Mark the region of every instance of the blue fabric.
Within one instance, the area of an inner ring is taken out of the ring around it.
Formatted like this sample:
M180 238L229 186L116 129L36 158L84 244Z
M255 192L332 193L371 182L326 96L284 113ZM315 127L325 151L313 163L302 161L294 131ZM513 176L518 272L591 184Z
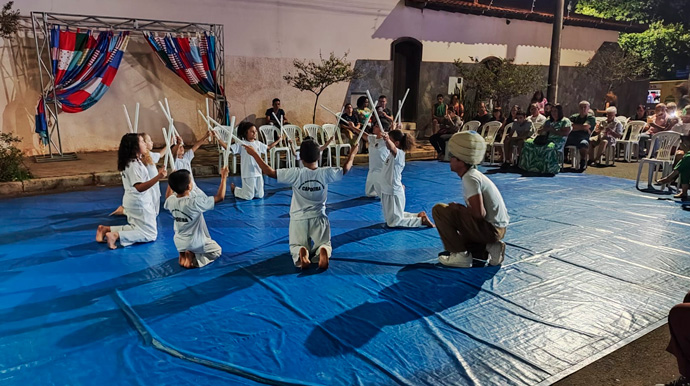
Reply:
M433 385L498 384L527 385L551 383L664 322L670 307L682 300L690 284L689 214L675 203L635 191L632 181L591 175L561 174L552 178L525 178L510 174L489 175L503 193L512 220L506 235L507 255L503 266L453 270L436 264L436 254L443 248L435 229L406 230L385 228L379 201L363 197L366 167L357 167L340 182L329 186L328 211L332 229L333 258L328 272L295 270L287 246L291 190L270 180L264 199L239 202L230 197L205 215L212 237L224 248L219 260L199 270L184 270L178 266L170 214L161 210L158 241L110 251L94 241L96 225L125 223L106 215L121 203L121 187L0 201L3 225L0 229L0 364L3 385L85 384L204 384L382 384ZM462 201L461 181L442 162L409 162L403 175L409 212L428 211L438 202ZM196 179L201 188L208 193L216 192L218 179Z

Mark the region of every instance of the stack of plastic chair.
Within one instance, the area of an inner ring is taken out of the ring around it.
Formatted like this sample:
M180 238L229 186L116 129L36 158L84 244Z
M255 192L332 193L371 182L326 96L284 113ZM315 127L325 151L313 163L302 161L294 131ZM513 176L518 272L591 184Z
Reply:
M651 137L650 150L648 156L640 160L636 182L636 188L639 189L639 182L641 173L644 165L648 163L648 189L652 189L652 182L655 177L655 173L660 172L663 177L672 171L672 166L675 155L675 151L678 147L680 142L680 134L676 132L668 131L655 134ZM662 186L662 190L666 186Z
M488 151L491 151L490 162L493 163L493 145L495 142L496 136L498 132L502 125L501 122L495 121L485 123L482 128L482 135L486 142Z
M504 142L507 134L513 126L512 122L505 126L503 132L499 141L495 141L495 134L494 139L490 144L487 140L487 148L490 152L490 165L494 165L498 164L494 162L494 156L495 150L500 148L503 156L503 160L507 159L506 151L512 151L512 149L505 149Z

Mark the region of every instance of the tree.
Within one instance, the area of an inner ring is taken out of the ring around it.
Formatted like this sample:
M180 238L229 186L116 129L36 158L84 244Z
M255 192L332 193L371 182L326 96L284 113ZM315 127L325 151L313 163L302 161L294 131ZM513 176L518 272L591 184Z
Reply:
M625 52L615 43L607 43L611 46L606 45L601 48L594 57L591 58L586 65L579 63L578 65L584 67L587 75L598 83L606 85L607 92L612 91L615 85L625 82L643 79L649 75L649 69L645 62L636 52L632 51Z
M319 54L320 62L294 60L293 62L296 72L295 74L289 73L283 77L290 85L301 91L309 91L315 94L316 97L313 112L312 123L315 123L315 116L319 97L326 88L333 84L345 81L350 81L359 77L359 75L351 66L347 59L347 52L342 57L337 57L331 51L329 58L325 59Z
M658 21L661 21L667 24L682 23L686 26L690 26L690 8L687 7L687 0L579 0L574 11L579 14L608 19L613 19L621 21L629 21L648 24Z
M464 106L472 111L478 102L490 99L495 100L497 105L507 108L511 98L526 94L531 94L536 90L544 87L546 82L538 67L534 66L514 64L514 59L502 59L493 57L486 59L474 65L463 64L458 58L454 63L465 84L464 89L474 91L474 97L467 95L466 102L469 98L470 105Z
M690 63L690 33L681 23L665 25L660 22L655 22L650 25L648 30L641 33L622 34L619 39L619 43L626 52L633 53L639 56L648 67L651 77L655 79L663 79L675 76L676 70L684 70Z
M13 0L4 5L0 11L0 37L5 38L9 38L13 34L17 32L19 25L19 10L12 11Z

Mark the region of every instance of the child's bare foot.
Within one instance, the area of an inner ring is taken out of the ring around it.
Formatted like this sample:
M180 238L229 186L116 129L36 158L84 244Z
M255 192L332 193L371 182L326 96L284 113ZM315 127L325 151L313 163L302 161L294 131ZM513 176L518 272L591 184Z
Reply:
M236 185L233 183L231 183L230 186L232 194L234 195L235 189L236 189Z
M181 266L183 266L183 261L185 258L185 252L179 252L178 259L178 264Z
M327 252L325 248L320 248L319 251L319 261L318 265L319 269L323 270L327 270L329 267L329 257Z
M195 259L195 255L194 253L189 251L185 251L184 253L184 257L181 264L184 268L190 269L191 268L195 268L195 263L194 265Z
M105 236L109 249L116 249L117 247L116 242L119 238L119 234L116 232L109 232L105 234Z
M96 240L97 242L101 243L105 242L104 238L107 233L110 232L110 227L108 226L99 225L97 229Z
M304 247L301 247L299 251L299 260L300 268L303 269L308 269L311 263L309 259L309 254L308 250Z
M435 228L435 224L433 224L426 213L426 212L423 211L418 214L418 215L421 219L422 224L427 226L430 227Z
M115 215L117 216L124 215L124 208L123 206L119 206L116 210L109 214L109 216L113 216Z

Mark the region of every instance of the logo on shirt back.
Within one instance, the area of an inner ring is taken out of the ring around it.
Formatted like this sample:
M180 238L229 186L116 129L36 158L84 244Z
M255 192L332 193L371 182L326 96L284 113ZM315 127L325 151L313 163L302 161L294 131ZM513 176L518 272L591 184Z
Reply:
M172 209L171 213L176 223L177 222L182 222L186 223L191 221L192 220L191 216L188 215L180 210L176 209ZM181 216L186 216L184 217Z
M320 181L316 180L308 180L304 182L299 186L300 191L301 190L307 192L316 192L321 191L325 189L325 187Z

